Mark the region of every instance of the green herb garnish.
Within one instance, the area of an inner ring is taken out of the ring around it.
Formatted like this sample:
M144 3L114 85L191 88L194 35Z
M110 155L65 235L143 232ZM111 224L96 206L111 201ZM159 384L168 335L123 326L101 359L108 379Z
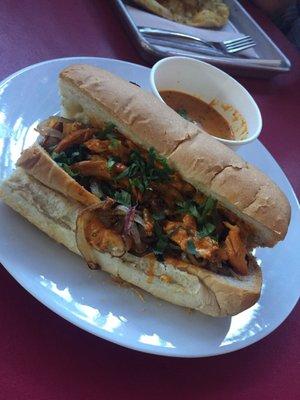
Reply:
M154 148L150 148L146 159L143 158L139 151L133 150L130 154L129 158L128 167L115 178L117 181L126 178L128 178L131 185L137 187L142 193L148 189L149 189L152 181L166 182L170 180L170 174L172 173L172 169L168 165L167 161L165 158L158 155Z
M187 200L187 201L178 202L177 204L179 212L192 215L194 217L198 220L198 217L199 219L201 215L199 210L198 207L199 206L195 201L191 200Z
M152 214L152 218L156 221L161 221L165 219L166 217L166 215L162 212L155 212L153 213Z
M87 159L88 153L87 149L82 145L78 145L74 145L69 148L65 151L59 152L61 153L56 153L55 150L50 154L51 157L55 162L70 165Z
M107 167L110 172L114 166L117 162L116 158L111 156L110 156L107 161Z
M70 166L64 163L57 162L58 165L69 175L73 178L79 175L78 173L73 171L70 167Z
M216 206L217 202L218 201L210 197L207 197L206 202L205 200L204 206L202 211L202 215L204 218L208 216L209 215L211 215Z
M78 146L74 147L73 145L73 148L69 148L67 152L56 153L55 151L52 152L51 157L57 164L59 166L67 173L72 177L74 178L78 176L79 174L73 171L69 166L73 164L80 161L84 158L83 154L83 150Z
M121 141L113 137L113 138L110 139L110 143L109 146L108 146L110 150L115 149L119 147L120 147L121 143Z
M114 197L117 202L125 206L130 207L131 205L131 197L130 193L127 192L123 190L119 190L114 193Z
M108 122L107 124L106 122L104 129L103 129L95 134L95 136L99 139L103 140L104 139L109 139L111 140L116 138L117 136L117 132L115 124L111 123L113 122Z
M209 222L206 222L197 233L197 237L200 238L206 237L207 236L211 236L214 231L215 231L216 227L215 225Z
M192 215L196 220L198 228L197 236L200 238L207 236L211 236L216 229L219 222L216 210L217 201L209 197L204 200L202 204L198 204L198 203L192 200L185 201L177 203L178 208L178 212Z
M107 122L105 125L105 127L103 131L106 136L108 137L108 135L116 135L116 126L115 124L111 122Z
M159 261L163 261L163 256L169 245L169 237L163 233L161 226L156 222L155 221L154 228L155 235L157 239L157 240L155 244L153 245L152 249L154 253Z
M181 109L177 109L176 112L182 117L187 120L191 120L190 119L188 116L187 110L183 108L179 108Z
M198 254L196 249L194 241L191 239L190 238L187 242L187 246L186 249L187 253L191 254L192 255L196 255Z
M158 154L156 150L152 147L149 150L149 158L150 164L152 168L154 167L154 163L157 162L162 166L162 172L167 175L168 175L174 172L173 171L169 166L166 158Z
M134 179L129 179L129 182L132 187L136 187L137 188L142 192L144 191L144 187L142 182L137 178L132 178Z

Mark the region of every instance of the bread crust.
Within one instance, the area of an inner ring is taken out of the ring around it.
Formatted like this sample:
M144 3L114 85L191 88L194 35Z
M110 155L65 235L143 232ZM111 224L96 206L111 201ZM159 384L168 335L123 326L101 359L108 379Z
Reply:
M99 203L99 199L79 184L54 162L45 150L40 145L36 144L24 150L17 162L17 166L22 167L26 172L34 177L48 187L61 193L70 199L75 200L87 206Z
M154 295L154 296L178 305L191 308L213 316L224 316L237 314L253 305L259 299L261 287L261 272L253 258L251 262L250 275L239 279L218 275L205 269L188 264L178 265L169 261L162 263L150 257L137 257L128 253L121 258L112 257L108 254L94 251L102 270L120 278ZM3 183L0 189L0 196L3 200L7 204L52 238L77 254L79 253L76 243L75 230L77 214L85 207L77 201L70 199L46 186L19 168L14 173L10 178ZM162 279L163 275L169 277L169 283Z
M261 246L274 246L279 240L283 240L286 234L290 220L290 206L286 197L276 184L259 170L246 162L230 149L203 131L195 125L182 118L173 110L149 93L130 83L104 70L89 65L80 64L67 67L60 74L60 89L64 115L69 118L73 118L88 122L95 126L102 126L104 121L113 121L122 133L136 143L147 149L154 147L161 154L167 157L171 166L177 170L185 180L206 194L217 198L224 207L228 208L251 226L256 235L256 242Z

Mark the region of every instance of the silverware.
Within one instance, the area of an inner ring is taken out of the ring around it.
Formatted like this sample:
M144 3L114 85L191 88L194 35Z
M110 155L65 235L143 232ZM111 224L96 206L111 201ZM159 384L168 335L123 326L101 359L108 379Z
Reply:
M144 34L143 36L150 41L151 45L162 47L169 48L173 50L182 50L190 52L190 53L206 55L210 56L227 58L231 59L235 57L218 49L216 49L203 45L199 43L188 41L183 41L169 37L155 36Z
M179 39L183 41L191 41L202 45L213 50L220 52L220 48L224 52L229 54L233 54L238 52L255 46L256 44L253 39L249 36L245 36L238 38L230 40L219 42L206 41L197 37L187 34L173 31L165 29L151 28L152 27L138 26L139 32L145 35L153 37L166 37Z

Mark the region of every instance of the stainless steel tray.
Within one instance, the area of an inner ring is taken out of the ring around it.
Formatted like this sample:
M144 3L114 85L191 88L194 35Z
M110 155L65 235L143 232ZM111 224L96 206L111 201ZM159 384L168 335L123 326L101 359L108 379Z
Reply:
M252 64L246 58L242 62L238 62L233 58L219 57L198 53L200 52L187 51L179 49L166 49L152 42L141 34L127 11L124 1L120 0L114 0L113 2L123 23L127 28L129 33L133 39L135 45L140 54L147 62L152 63L162 58L170 56L187 56L211 63L230 73L235 75L267 78L279 73L287 72L291 69L291 64L289 60L256 22L252 18L237 0L227 0L226 2L231 9L230 22L236 30L252 37L257 44L255 50L260 59L269 60L278 60L278 65L258 64L259 63Z

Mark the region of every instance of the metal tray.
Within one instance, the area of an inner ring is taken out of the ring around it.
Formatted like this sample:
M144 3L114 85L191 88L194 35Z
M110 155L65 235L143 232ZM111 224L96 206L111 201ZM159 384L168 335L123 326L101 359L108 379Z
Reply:
M278 65L258 64L252 64L245 59L242 63L230 58L212 56L178 49L166 49L153 43L141 34L127 11L124 1L120 0L114 0L114 4L122 21L127 28L140 54L147 62L152 63L162 58L170 56L189 56L212 64L232 74L242 76L268 78L279 73L287 72L291 69L291 64L289 60L262 29L239 3L237 0L227 0L226 2L231 9L230 22L234 29L252 37L257 43L255 50L259 57L259 59L266 60L270 59L279 61Z

